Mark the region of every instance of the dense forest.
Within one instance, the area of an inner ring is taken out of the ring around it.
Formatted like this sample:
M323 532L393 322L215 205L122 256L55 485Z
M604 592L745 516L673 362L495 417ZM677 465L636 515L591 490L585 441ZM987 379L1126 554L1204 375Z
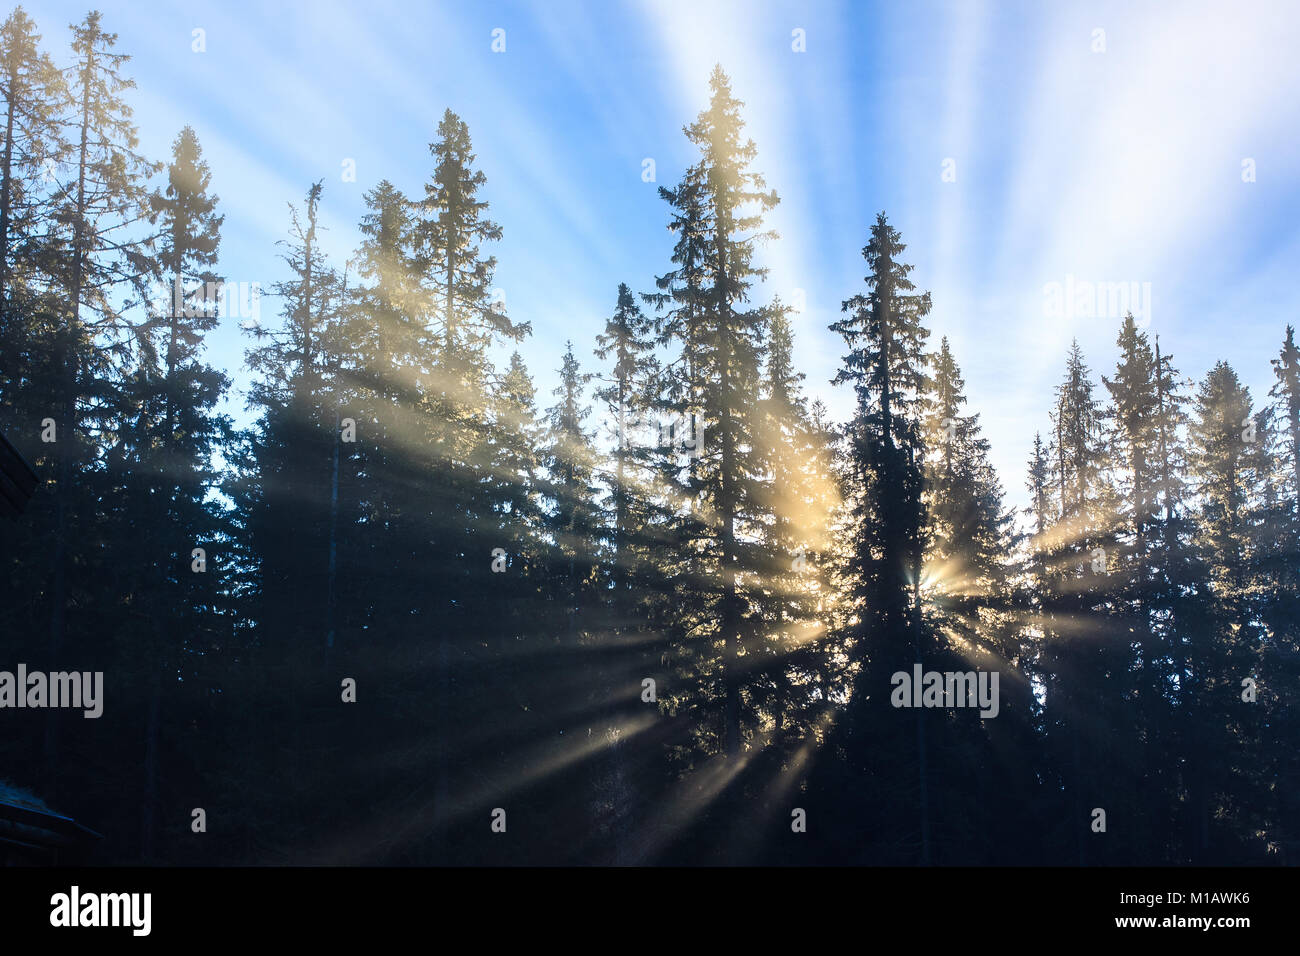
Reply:
M541 396L515 347L533 330L491 296L500 226L484 198L487 179L465 123L449 109L432 135L426 183L373 185L352 260L330 261L319 238L322 182L307 183L266 263L283 275L260 322L246 322L247 426L223 412L232 377L206 361L205 335L237 317L221 268L222 211L195 130L181 129L165 162L139 154L127 58L95 12L73 27L66 55L52 56L20 7L0 35L0 428L42 480L26 512L0 526L0 669L103 671L103 717L55 709L0 709L0 777L100 832L99 862L177 864L1300 864L1300 345L1279 318L1274 388L1255 396L1223 362L1196 384L1179 374L1174 347L1129 317L1115 329L1118 364L1096 372L1075 346L1034 430L1027 510L1011 510L948 340L935 340L903 239L884 214L863 223L863 285L840 291L843 358L834 383L855 398L849 421L833 422L796 367L790 307L762 293L769 213L778 205L726 74L713 70L708 107L683 129L698 158L661 194L672 259L609 280L609 311L596 341L555 346L560 387ZM917 679L928 672L997 676L991 707Z

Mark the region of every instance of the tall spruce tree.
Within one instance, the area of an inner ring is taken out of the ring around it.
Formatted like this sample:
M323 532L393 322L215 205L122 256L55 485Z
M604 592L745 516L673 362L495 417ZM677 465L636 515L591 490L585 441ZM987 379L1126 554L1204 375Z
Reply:
M133 436L123 435L125 448L111 457L136 474L123 477L139 492L132 507L122 507L123 535L129 538L133 529L152 528L152 533L137 535L150 551L139 563L133 589L148 620L150 633L139 644L146 701L141 856L153 858L157 832L163 725L163 699L169 673L190 671L211 640L220 567L219 543L225 533L222 510L208 498L219 481L217 456L229 439L229 419L214 412L230 383L225 375L202 361L203 338L218 322L216 261L223 217L215 213L217 198L210 194L211 175L193 130L187 126L175 139L166 188L150 197L151 210L159 227L155 269L171 290L162 313L149 315L132 333L139 346L137 363L120 387L131 396L130 407L137 410ZM194 548L203 550L203 573L192 571Z
M552 391L559 401L547 410L547 437L541 461L547 475L543 490L551 502L544 524L552 544L548 575L553 585L552 600L565 610L565 643L575 644L583 627L580 617L596 592L594 577L603 557L604 546L595 481L597 467L596 454L586 424L592 410L585 403L584 391L593 376L582 371L569 342L559 370L559 385Z
M1193 861L1223 860L1241 835L1241 813L1234 808L1255 802L1242 796L1250 791L1254 773L1246 768L1258 766L1254 721L1243 711L1242 680L1256 677L1262 638L1259 525L1265 513L1264 493L1270 476L1265 460L1272 435L1266 416L1255 413L1250 393L1227 363L1217 362L1199 387L1189 428L1189 465L1197 502L1195 542L1206 569L1204 616L1210 626L1200 629L1188 647L1185 719L1197 745L1187 758L1190 797L1194 816Z
M1294 326L1288 325L1286 329L1285 340L1277 358L1271 360L1276 382L1269 393L1277 402L1277 417L1282 423L1285 453L1290 465L1289 492L1293 499L1293 508L1300 512L1300 451L1300 347L1296 344Z
M651 639L655 616L663 614L663 593L655 581L657 524L663 508L653 464L655 449L646 442L654 389L661 370L654 356L653 322L641 310L627 284L619 283L614 310L596 338L595 356L607 364L594 394L603 412L603 438L612 442L612 452L602 461L597 480L607 489L601 504L605 517L610 568L600 651L601 668L596 693L606 703L592 717L607 746L593 770L592 788L597 835L606 845L595 857L621 865L644 860L632 838L650 804L652 789L658 786L662 772L657 745L634 733L647 725L644 680L654 680L656 688L665 683L656 642Z
M312 706L323 703L315 691L325 672L329 634L328 597L331 581L331 504L336 446L342 439L343 403L338 392L341 345L341 310L345 300L344 280L321 249L319 206L323 187L318 181L308 188L302 210L291 205L289 238L281 241L289 278L276 283L272 291L282 300L281 321L275 328L257 322L248 328L255 344L246 352L246 364L257 376L249 390L249 404L259 415L253 447L255 474L236 499L257 561L255 589L248 596L257 620L254 655L268 687L280 690L260 712L258 732L266 737L265 759L282 764L280 776L292 799L300 799L324 759L318 748L327 737L312 732L328 716ZM314 822L306 816L280 836L288 843L298 842Z
M606 320L604 329L597 337L596 357L613 365L594 394L603 403L614 441L612 469L603 477L610 489L608 508L611 520L612 575L614 590L614 613L617 624L623 625L623 616L630 613L628 588L636 569L634 536L641 517L633 512L638 500L644 496L644 478L640 467L643 449L638 443L640 427L647 414L646 390L655 369L650 321L641 311L627 285L620 282L614 313Z
M1039 560L1046 570L1039 584L1042 611L1045 732L1065 803L1060 809L1059 844L1082 865L1089 862L1087 813L1102 802L1089 769L1109 746L1118 717L1113 711L1109 680L1123 672L1118 630L1109 615L1110 573L1115 566L1114 501L1107 480L1102 406L1094 395L1094 381L1076 341L1068 354L1063 380L1056 390L1048 458L1048 483L1057 520L1040 543Z
M53 270L60 248L52 240L57 231L53 205L57 180L47 175L64 148L59 132L66 89L62 75L42 50L34 22L18 6L0 27L0 95L4 96L0 156L0 354L0 431L35 468L39 477L47 480L57 465L58 443L42 442L43 423L59 405L66 380L59 349L65 322L63 299ZM48 562L33 557L47 552L55 520L48 492L43 489L33 500L22 522L2 523L0 628L11 637L11 652L28 661L43 656L51 618ZM40 762L40 730L25 733L15 729L8 740L10 766L37 767ZM34 776L24 779L14 772L15 782L35 784Z
M710 76L710 104L684 132L701 155L676 189L660 188L674 212L670 227L678 237L672 260L676 268L659 279L660 293L651 298L659 307L673 305L661 327L666 338L683 351L669 378L667 391L679 414L690 448L680 487L690 509L678 517L679 549L689 557L689 582L677 592L677 634L685 640L679 659L687 662L693 691L680 702L693 711L698 738L706 750L734 757L740 753L755 702L744 693L741 658L752 635L752 589L758 585L765 562L754 537L760 520L756 489L762 478L755 443L752 396L758 389L770 309L747 306L752 286L767 274L753 259L757 242L774 234L762 230L764 214L779 202L752 166L758 148L744 136L741 106L720 66Z
M142 241L127 238L147 215L145 181L158 167L137 153L137 133L124 94L135 86L122 72L129 56L114 52L117 36L102 29L100 13L94 11L72 29L73 66L67 72L74 115L68 122L71 142L66 158L72 181L60 185L53 199L52 218L62 226L57 238L58 262L54 280L62 302L59 331L54 344L55 363L62 373L51 417L60 433L55 445L53 553L50 587L51 622L48 652L51 668L60 667L66 646L90 638L89 620L69 621L70 594L85 583L71 578L75 570L89 566L76 551L88 539L96 495L82 484L95 454L92 432L94 409L110 407L115 369L129 357L132 343L126 335L124 315L139 302L132 297L149 275L152 262ZM58 719L51 710L46 725L44 752L48 792L57 796Z
M58 184L58 162L66 151L60 123L68 92L64 77L41 47L35 24L21 6L14 9L0 28L0 94L4 98L3 139L0 149L0 329L5 329L12 345L22 324L18 317L9 318L11 302L21 314L29 311L29 297L46 285L52 264L45 235L51 226L45 204ZM0 373L0 396L4 395L7 377L13 373L7 369Z
M1280 353L1272 362L1276 381L1270 392L1281 434L1280 477L1281 499L1266 528L1268 562L1266 566L1267 604L1262 614L1269 634L1260 659L1261 686L1271 689L1263 698L1269 707L1265 745L1268 763L1265 775L1273 806L1264 825L1271 852L1289 864L1300 858L1300 814L1300 761L1294 743L1300 733L1300 710L1291 694L1274 692L1276 688L1294 687L1300 679L1300 348L1296 344L1294 327L1288 324Z
M967 789L969 779L989 780L989 768L998 766L997 779L1015 784L1001 795L1019 803L1013 816L1020 821L1034 812L1033 698L1028 673L1032 651L1026 644L1017 605L1012 554L1019 538L1013 528L1014 514L1005 508L1001 486L989 458L990 444L981 434L978 414L968 412L964 379L945 336L932 360L933 376L926 396L924 426L926 443L925 484L926 551L921 580L922 613L943 670L977 669L999 674L999 708L997 721L981 719L973 710L957 711L952 720L936 727L932 778L936 803L946 799L945 827L936 827L935 839L948 860L1012 860L1027 844L1003 813L987 814L984 809L994 797L994 790L981 782L974 785L979 799L959 803L952 798ZM971 828L983 836L978 841L969 838Z
M788 758L790 749L802 744L826 715L828 703L824 695L815 694L829 621L827 601L831 518L839 499L831 477L829 436L815 424L802 389L803 373L795 372L792 323L779 304L773 311L761 402L758 443L768 480L763 487L769 519L762 536L770 558L760 610L764 630L758 650L771 662L764 665L763 684L765 720L771 727L771 751L780 759Z
M1137 830L1143 843L1156 838L1162 819L1147 817L1149 808L1172 803L1175 781L1163 759L1169 752L1169 741L1161 739L1168 722L1169 662L1173 659L1160 628L1158 562L1155 557L1159 486L1160 402L1155 358L1148 338L1130 313L1124 319L1117 341L1121 355L1113 378L1101 377L1111 399L1106 414L1109 463L1115 489L1116 512L1113 516L1116 546L1108 566L1113 604L1109 609L1128 647L1126 655L1124 699L1133 716L1127 723L1136 732L1112 750L1115 769L1113 804L1132 820L1147 819ZM1139 859L1151 859L1152 846L1128 845L1128 853Z
M488 202L478 195L487 178L476 162L467 124L448 108L437 127L437 139L428 146L435 165L422 197L412 206L413 262L424 329L421 341L421 411L418 441L427 448L429 479L420 490L429 519L424 538L424 571L442 586L417 595L416 619L437 627L434 815L438 828L450 821L457 781L468 779L451 762L457 703L472 685L454 676L473 664L476 652L468 638L485 618L495 622L490 646L499 651L508 625L501 619L491 553L497 547L509 552L511 563L522 570L527 560L502 539L512 505L533 500L532 478L511 470L516 455L534 453L535 445L519 448L520 438L492 437L492 429L533 427L517 420L532 399L532 386L519 359L499 378L491 362L491 349L520 341L532 331L529 323L512 321L493 292L496 258L482 250L483 243L500 241L502 229L488 217ZM530 534L521 521L511 534L521 543Z
M867 291L843 301L844 317L829 327L844 338L849 349L833 382L852 385L857 400L853 417L846 427L846 497L851 503L850 541L844 574L852 650L858 666L852 696L839 739L848 775L831 785L865 792L884 818L908 822L888 835L861 823L852 827L851 858L930 863L931 856L925 727L921 708L900 723L898 710L889 707L891 675L926 659L930 649L919 608L926 509L922 498L924 458L922 419L928 379L925 319L932 307L929 293L916 293L899 234L880 213L862 253L868 264Z

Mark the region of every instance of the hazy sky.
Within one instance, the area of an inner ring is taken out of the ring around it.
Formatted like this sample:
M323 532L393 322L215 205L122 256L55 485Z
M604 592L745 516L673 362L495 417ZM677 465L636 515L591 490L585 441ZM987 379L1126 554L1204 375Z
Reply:
M1049 284L1124 283L1184 375L1199 379L1218 358L1229 360L1260 401L1287 322L1300 322L1300 69L1300 3L868 3L793 2L499 3L149 2L98 3L139 87L131 95L145 153L162 161L185 123L198 132L225 215L220 271L231 281L270 283L285 276L275 244L288 229L287 206L322 178L326 243L340 266L356 247L363 192L385 178L416 197L433 169L427 146L447 106L469 123L493 218L503 226L497 282L512 318L533 322L534 336L520 348L547 406L566 338L586 365L620 281L645 292L669 265L668 212L655 187L674 183L694 156L681 131L708 101L707 77L715 61L729 72L759 154L756 165L783 200L769 220L782 237L762 254L773 273L759 296L807 300L796 324L796 358L809 390L843 418L850 395L828 385L844 348L827 330L842 300L861 291L867 230L882 209L901 232L918 286L934 293L933 337L949 336L1012 503L1024 503L1024 465L1036 430L1042 429L1070 339L1077 336L1095 373L1111 371L1120 316L1106 307L1053 310ZM86 2L24 2L57 62L68 63L68 24L85 16ZM210 360L246 386L241 357L249 342L231 319L210 337ZM276 300L262 300L262 323L275 322ZM655 160L657 183L642 181L644 159ZM492 52L494 29L505 30L505 52ZM356 182L341 181L348 159L355 161ZM207 51L194 53L196 28Z

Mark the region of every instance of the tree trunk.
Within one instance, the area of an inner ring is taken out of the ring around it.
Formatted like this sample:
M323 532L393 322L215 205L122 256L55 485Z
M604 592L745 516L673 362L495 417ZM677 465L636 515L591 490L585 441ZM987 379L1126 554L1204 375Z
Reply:
M8 100L6 114L5 146L0 168L0 319L2 319L8 288L8 276L9 268L8 257L9 249L8 245L12 195L12 150L14 126L15 98L18 81L17 64L11 63L8 79Z
M145 772L145 791L142 803L141 860L146 863L152 862L154 858L158 802L161 722L161 680L158 664L153 663L150 683L144 766Z
M336 422L333 451L330 508L327 597L327 632L326 643L327 651L333 649L335 642L337 603L337 536L339 481L339 465L341 441L341 420L336 410Z
M56 426L63 430L62 441L58 441L58 471L55 540L51 597L50 669L59 669L66 631L68 519L73 447L75 443L78 396L80 320L79 316L86 251L86 169L88 161L90 117L90 87L94 74L94 43L91 39L82 73L82 110L79 145L77 198L72 247L72 267L69 294L70 306L68 327L65 331L65 379L61 414ZM58 710L51 708L46 713L43 758L45 791L51 799L58 799Z

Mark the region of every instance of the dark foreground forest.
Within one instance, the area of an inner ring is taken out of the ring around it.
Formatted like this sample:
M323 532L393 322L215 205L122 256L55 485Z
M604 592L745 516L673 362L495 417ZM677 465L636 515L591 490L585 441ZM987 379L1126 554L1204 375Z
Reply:
M840 387L856 397L851 419L833 422L794 366L791 309L762 291L765 217L778 204L725 73L714 70L708 107L684 130L698 157L661 196L675 251L639 276L609 276L609 313L595 342L554 343L560 388L539 396L515 346L532 329L493 297L495 224L467 125L449 109L431 136L426 183L375 183L350 262L325 257L317 223L323 183L306 184L265 269L282 276L246 328L249 426L221 412L231 374L207 363L204 337L248 304L221 284L222 210L194 130L181 129L165 162L137 154L128 60L96 13L51 52L20 8L0 35L0 428L41 480L25 512L0 524L0 671L103 672L102 716L0 699L0 795L72 817L101 835L90 858L102 863L621 864L1300 864L1300 351L1288 316L1279 316L1272 391L1254 397L1226 363L1192 383L1177 370L1177 348L1130 317L1115 328L1118 364L1097 370L1071 349L1035 430L1026 511L1010 511L952 350L926 328L931 302L885 214L862 221L864 284L842 291ZM971 677L937 686L928 672Z

